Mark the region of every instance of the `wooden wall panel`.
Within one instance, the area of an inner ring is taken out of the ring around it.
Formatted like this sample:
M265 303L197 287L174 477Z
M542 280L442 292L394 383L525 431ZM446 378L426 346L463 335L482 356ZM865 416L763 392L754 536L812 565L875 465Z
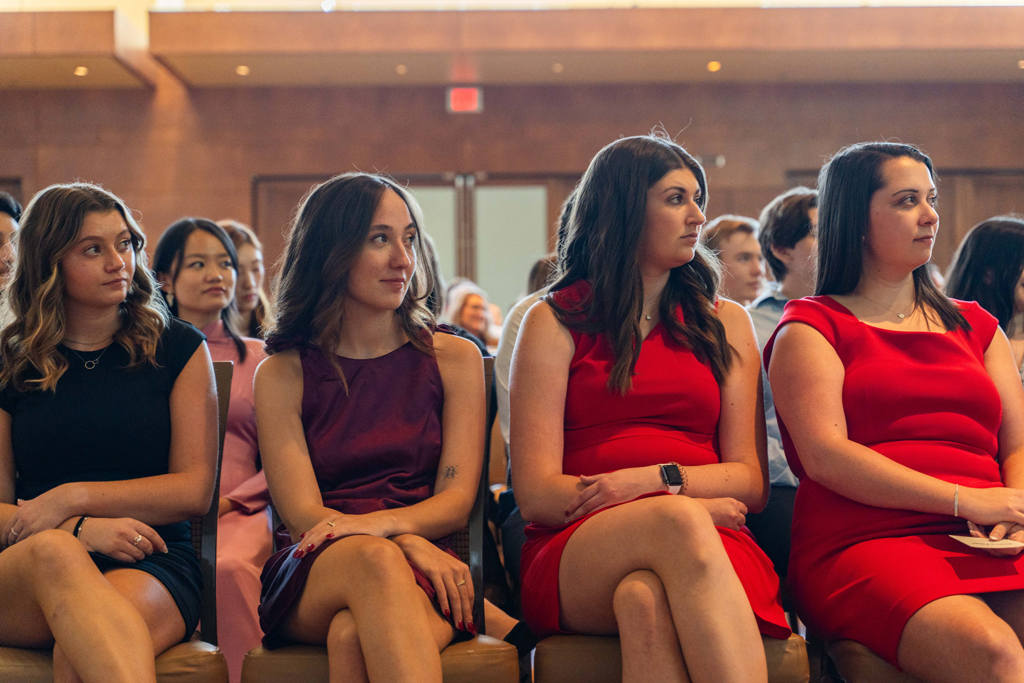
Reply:
M786 186L788 171L815 168L843 145L864 140L895 139L918 144L932 155L939 168L1010 169L1024 166L1024 87L1000 84L798 85L505 86L487 88L483 115L446 115L441 87L317 89L288 88L188 90L165 72L153 91L7 92L0 99L0 177L21 178L26 197L49 184L79 179L99 182L120 195L139 213L152 241L170 222L186 214L250 219L252 177L259 175L328 174L358 169L406 174L478 172L557 176L581 173L595 152L620 136L644 133L660 125L706 162L710 186L709 216L732 210L755 215L761 202ZM727 162L720 169L711 162L720 154Z

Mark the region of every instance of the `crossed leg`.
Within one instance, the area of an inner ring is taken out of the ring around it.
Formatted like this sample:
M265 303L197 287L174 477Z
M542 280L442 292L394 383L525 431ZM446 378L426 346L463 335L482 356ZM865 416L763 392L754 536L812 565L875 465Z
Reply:
M79 541L65 531L48 529L10 547L0 554L0 593L4 598L0 605L0 644L18 647L46 647L56 643L70 673L59 674L55 668L55 680L64 683L57 675L73 676L86 683L155 681L153 649L145 621L134 606L101 574Z
M454 632L419 587L402 551L391 540L370 536L352 536L332 542L315 561L302 594L281 627L289 637L301 642L327 645L331 681L389 681L415 683L441 683L440 651L453 639Z
M748 600L709 514L701 504L681 496L658 496L628 503L605 511L585 521L569 539L562 556L559 577L562 627L579 633L619 634L623 648L623 681L758 682L767 680L767 667L761 638Z

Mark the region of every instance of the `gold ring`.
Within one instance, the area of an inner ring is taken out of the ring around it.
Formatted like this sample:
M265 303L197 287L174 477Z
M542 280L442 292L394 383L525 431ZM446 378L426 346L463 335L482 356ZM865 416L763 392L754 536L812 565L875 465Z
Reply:
M331 521L327 521L327 523L330 527L334 527L335 525L335 523Z
M140 541L142 540L143 536L139 533L133 540L132 542L134 546L137 546Z
M455 585L457 586L461 586L467 583L466 580L462 580Z

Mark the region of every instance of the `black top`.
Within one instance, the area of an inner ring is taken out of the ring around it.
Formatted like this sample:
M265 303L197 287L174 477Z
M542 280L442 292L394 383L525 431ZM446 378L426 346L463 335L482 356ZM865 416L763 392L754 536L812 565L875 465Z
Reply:
M28 500L62 484L81 481L114 481L168 474L171 427L169 399L175 380L206 336L191 325L173 318L161 337L156 356L158 367L148 363L134 370L125 369L130 359L127 351L116 342L99 351L81 352L58 346L70 365L52 392L35 389L22 393L7 385L0 390L0 408L12 416L12 443L15 461L17 498ZM185 522L155 529L166 541L189 540L189 524ZM96 360L95 367L87 370L86 363ZM40 377L34 370L29 377Z

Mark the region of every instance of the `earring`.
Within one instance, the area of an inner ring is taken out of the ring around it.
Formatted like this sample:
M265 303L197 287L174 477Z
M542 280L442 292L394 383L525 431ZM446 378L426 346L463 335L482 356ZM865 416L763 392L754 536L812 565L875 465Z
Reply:
M174 305L174 298L173 294L167 294L166 296L168 307L173 307Z

